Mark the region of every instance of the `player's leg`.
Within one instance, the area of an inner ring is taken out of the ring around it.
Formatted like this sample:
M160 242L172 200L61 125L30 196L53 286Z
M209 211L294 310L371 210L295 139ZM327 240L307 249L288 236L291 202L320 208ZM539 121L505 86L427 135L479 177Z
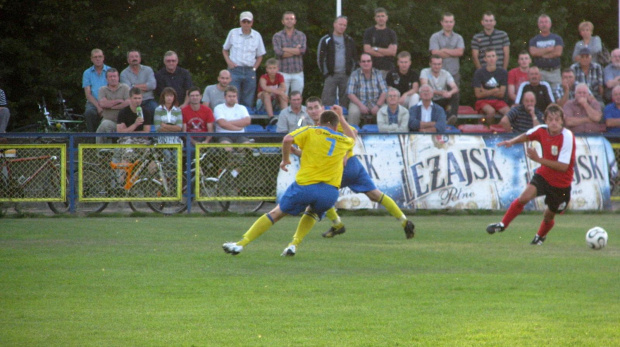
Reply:
M245 233L240 241L236 242L228 242L223 245L223 250L227 253L235 255L241 252L245 246L256 239L269 229L274 224L286 215L280 208L278 204L274 209L257 219L251 227Z
M544 212L543 217L543 221L542 221L538 231L534 238L531 242L532 245L542 245L545 240L546 240L546 236L551 229L552 229L554 225L554 221L555 213L553 212L547 207Z
M404 229L407 239L413 238L415 234L415 227L413 223L407 219L405 215L392 198L386 195L378 189L375 189L364 193L373 201L377 202L384 206L389 213L399 221Z
M523 210L526 204L537 196L537 187L530 183L526 187L519 197L513 201L504 215L501 222L488 225L486 231L490 234L497 232L501 232L505 230L509 225Z
M567 207L570 201L571 191L571 187L561 188L553 187L549 185L545 191L545 203L547 207L544 212L543 219L537 233L531 243L533 245L541 245L546 239L547 235L554 225L554 218L556 214L564 211Z
M341 220L337 212L335 207L331 207L326 213L327 218L332 221L332 225L329 230L321 235L326 238L331 238L337 235L345 233L346 230L344 224Z
M323 183L319 183L306 186L300 189L309 206L306 209L300 220L292 241L285 249L281 256L292 256L296 254L296 249L317 221L321 219L327 210L334 206L338 198L338 190L336 187Z

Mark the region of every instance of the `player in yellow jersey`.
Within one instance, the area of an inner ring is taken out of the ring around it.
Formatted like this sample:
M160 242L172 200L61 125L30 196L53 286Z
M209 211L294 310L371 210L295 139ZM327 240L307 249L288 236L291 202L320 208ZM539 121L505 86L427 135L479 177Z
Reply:
M282 160L280 167L283 171L288 171L287 167L290 163L290 156L293 144L297 145L302 151L300 162L300 169L296 175L295 182L288 187L279 204L271 211L259 218L242 237L241 241L224 243L223 248L225 252L234 255L239 254L245 246L257 238L283 217L289 214L294 215L304 212L301 218L291 243L284 249L283 256L294 256L300 243L314 225L337 200L346 156L353 148L355 141L355 135L342 114L342 107L334 106L331 111L325 111L320 116L319 124L315 126L303 127L292 132L284 137L282 145ZM344 135L336 131L340 123L344 126Z
M411 240L415 235L415 226L413 222L409 221L402 211L390 196L386 195L376 187L367 171L356 157L353 156L347 160L344 170L341 183L341 188L348 187L353 191L357 193L361 192L367 195L370 200L378 203L385 207L390 214L397 219L404 231L406 238ZM332 221L332 227L321 235L324 237L330 238L345 232L345 227L336 211L335 207L331 207L326 213L327 218ZM320 115L324 110L321 100L315 97L309 97L306 102L306 109L310 117L314 122L318 121ZM340 124L338 130L343 132L342 124Z

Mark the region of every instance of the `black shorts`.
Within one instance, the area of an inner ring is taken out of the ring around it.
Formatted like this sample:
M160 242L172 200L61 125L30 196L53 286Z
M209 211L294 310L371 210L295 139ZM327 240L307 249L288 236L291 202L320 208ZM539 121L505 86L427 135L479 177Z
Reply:
M560 188L552 186L541 176L539 174L535 174L530 182L534 186L537 188L537 196L545 195L545 203L552 212L557 213L563 212L567 207L571 197L571 186L564 188Z

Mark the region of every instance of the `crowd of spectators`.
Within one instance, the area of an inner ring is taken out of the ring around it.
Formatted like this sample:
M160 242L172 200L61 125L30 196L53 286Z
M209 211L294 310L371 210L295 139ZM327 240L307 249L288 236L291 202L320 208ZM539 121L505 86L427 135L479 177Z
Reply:
M279 132L303 124L312 124L302 100L304 88L304 58L308 43L304 33L296 29L296 15L288 10L282 16L283 29L271 36L275 57L266 59L265 74L257 78L256 72L267 53L262 35L253 28L254 15L246 10L239 17L240 27L230 30L222 46L222 56L228 67L218 73L217 83L206 87L203 92L193 84L191 72L179 66L179 56L171 50L163 55L164 68L156 72L150 67L142 65L140 51L130 50L127 54L127 67L121 72L105 64L104 51L94 48L91 53L92 66L84 71L82 86L86 97L85 118L88 132L209 132L238 133L251 123L251 112L264 112ZM508 132L521 132L541 123L541 116L548 105L556 103L565 109L567 127L577 133L620 133L620 48L609 53L598 36L593 35L594 25L586 20L578 26L581 39L572 52L573 64L562 69L561 58L564 53L564 40L552 31L552 19L545 14L538 16L538 32L529 42L529 50L518 53L518 66L509 70L510 52L510 34L496 28L497 20L492 12L484 12L480 22L482 30L471 38L471 59L476 68L471 86L476 99L473 107L488 126L498 122ZM460 60L465 54L464 38L454 31L455 14L445 12L440 19L441 29L429 38L429 66L419 72L413 68L411 53L398 50L398 36L388 25L388 12L382 7L374 11L374 24L363 32L362 51L358 56L355 40L346 33L348 18L340 15L333 22L333 30L318 41L317 63L324 79L321 102L327 106L338 104L348 109L348 122L353 125L376 124L380 132L443 132L458 121L461 85ZM9 115L4 91L0 90L0 132L4 132ZM219 142L248 142L246 137L220 136ZM192 143L211 141L212 136L192 137ZM173 136L158 139L166 143L179 143L180 139ZM97 142L111 141L101 136Z

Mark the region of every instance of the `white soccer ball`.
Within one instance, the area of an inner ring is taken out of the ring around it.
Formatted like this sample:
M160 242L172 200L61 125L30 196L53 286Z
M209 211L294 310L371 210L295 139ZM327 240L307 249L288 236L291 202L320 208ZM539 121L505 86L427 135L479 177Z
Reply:
M585 238L587 246L593 249L599 250L605 247L607 243L608 239L608 235L606 231L601 227L595 226L587 231Z

